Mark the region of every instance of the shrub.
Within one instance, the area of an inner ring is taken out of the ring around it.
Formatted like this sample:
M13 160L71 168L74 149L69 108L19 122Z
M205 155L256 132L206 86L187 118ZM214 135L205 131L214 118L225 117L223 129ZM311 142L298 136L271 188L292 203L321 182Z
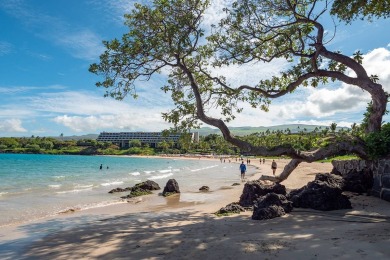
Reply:
M366 136L365 140L367 147L367 151L371 159L376 159L383 158L390 155L390 123L389 123L382 125L381 131L377 132L370 133Z

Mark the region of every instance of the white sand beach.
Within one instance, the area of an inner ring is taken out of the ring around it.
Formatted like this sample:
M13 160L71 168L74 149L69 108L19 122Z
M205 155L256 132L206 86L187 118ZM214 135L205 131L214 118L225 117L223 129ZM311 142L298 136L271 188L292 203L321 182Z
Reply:
M58 215L29 223L4 227L0 228L0 259L7 259L390 259L390 203L371 196L350 194L353 209L326 212L296 208L288 215L270 220L260 221L251 219L252 211L226 217L218 217L212 213L230 203L238 200L244 184L211 191L212 196L205 198L203 202L183 201L177 196L166 198L154 194L135 199L128 203ZM289 189L300 188L313 179L316 173L329 172L332 167L330 163L302 163L283 185ZM251 163L258 167L257 173L247 179L257 179L263 174L271 174L270 159L264 165L253 159ZM288 160L277 160L279 173ZM239 173L237 164L237 178Z

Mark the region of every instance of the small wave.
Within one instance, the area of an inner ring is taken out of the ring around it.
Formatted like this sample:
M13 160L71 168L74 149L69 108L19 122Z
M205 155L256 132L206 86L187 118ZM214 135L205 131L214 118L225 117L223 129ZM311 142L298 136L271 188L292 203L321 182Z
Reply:
M82 185L78 184L77 186L76 184L76 188L83 188L81 189L91 188L95 185L92 184L88 185Z
M55 192L58 194L74 193L76 193L88 191L92 189L93 188L88 188L84 189L76 189L64 191Z
M156 171L144 171L144 174L145 172L148 176L149 175L154 172Z
M102 183L99 185L104 186L108 186L115 185L119 185L125 183L122 181L114 181L116 182Z
M195 172L205 170L212 168L218 167L218 165L211 165L213 166L209 166L202 168L196 169L192 169L191 172Z
M140 175L140 172L131 172L133 173L129 173L129 175L136 176Z
M63 185L57 184L59 185L48 185L48 187L55 189L57 189L61 187Z
M173 175L173 173L167 173L169 174L159 175L153 176L149 178L150 180L163 179Z
M62 175L58 176L54 176L51 178L58 179L63 179L66 177Z
M160 170L157 172L163 173L167 173L173 171L170 169L166 170Z
M176 172L180 171L180 169L174 169L171 171Z
M104 201L96 203L94 203L83 205L77 208L79 210L84 210L97 208L104 207L112 205L128 203L126 201L122 200L116 200L114 201Z
M0 192L0 197L4 195L8 194L8 192Z

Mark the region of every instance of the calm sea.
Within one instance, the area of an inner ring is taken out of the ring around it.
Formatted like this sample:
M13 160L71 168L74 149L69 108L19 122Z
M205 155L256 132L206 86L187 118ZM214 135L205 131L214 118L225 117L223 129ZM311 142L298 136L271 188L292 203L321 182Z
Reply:
M149 179L157 182L163 190L168 179L173 178L177 180L182 192L198 192L199 187L206 185L213 189L218 189L239 181L239 172L237 164L206 160L179 160L167 158L149 158L127 157L95 156L49 155L17 154L0 154L0 226L8 225L14 223L20 223L56 214L69 209L84 209L104 206L117 203L122 203L118 194L107 194L112 189L118 187L124 188Z

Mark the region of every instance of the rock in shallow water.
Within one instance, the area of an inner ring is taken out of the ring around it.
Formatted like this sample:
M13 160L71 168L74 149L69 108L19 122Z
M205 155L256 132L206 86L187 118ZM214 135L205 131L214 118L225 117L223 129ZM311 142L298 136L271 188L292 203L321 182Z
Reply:
M174 195L172 194L180 193L179 185L175 179L169 179L165 187L164 188L162 195L166 197L167 196Z

